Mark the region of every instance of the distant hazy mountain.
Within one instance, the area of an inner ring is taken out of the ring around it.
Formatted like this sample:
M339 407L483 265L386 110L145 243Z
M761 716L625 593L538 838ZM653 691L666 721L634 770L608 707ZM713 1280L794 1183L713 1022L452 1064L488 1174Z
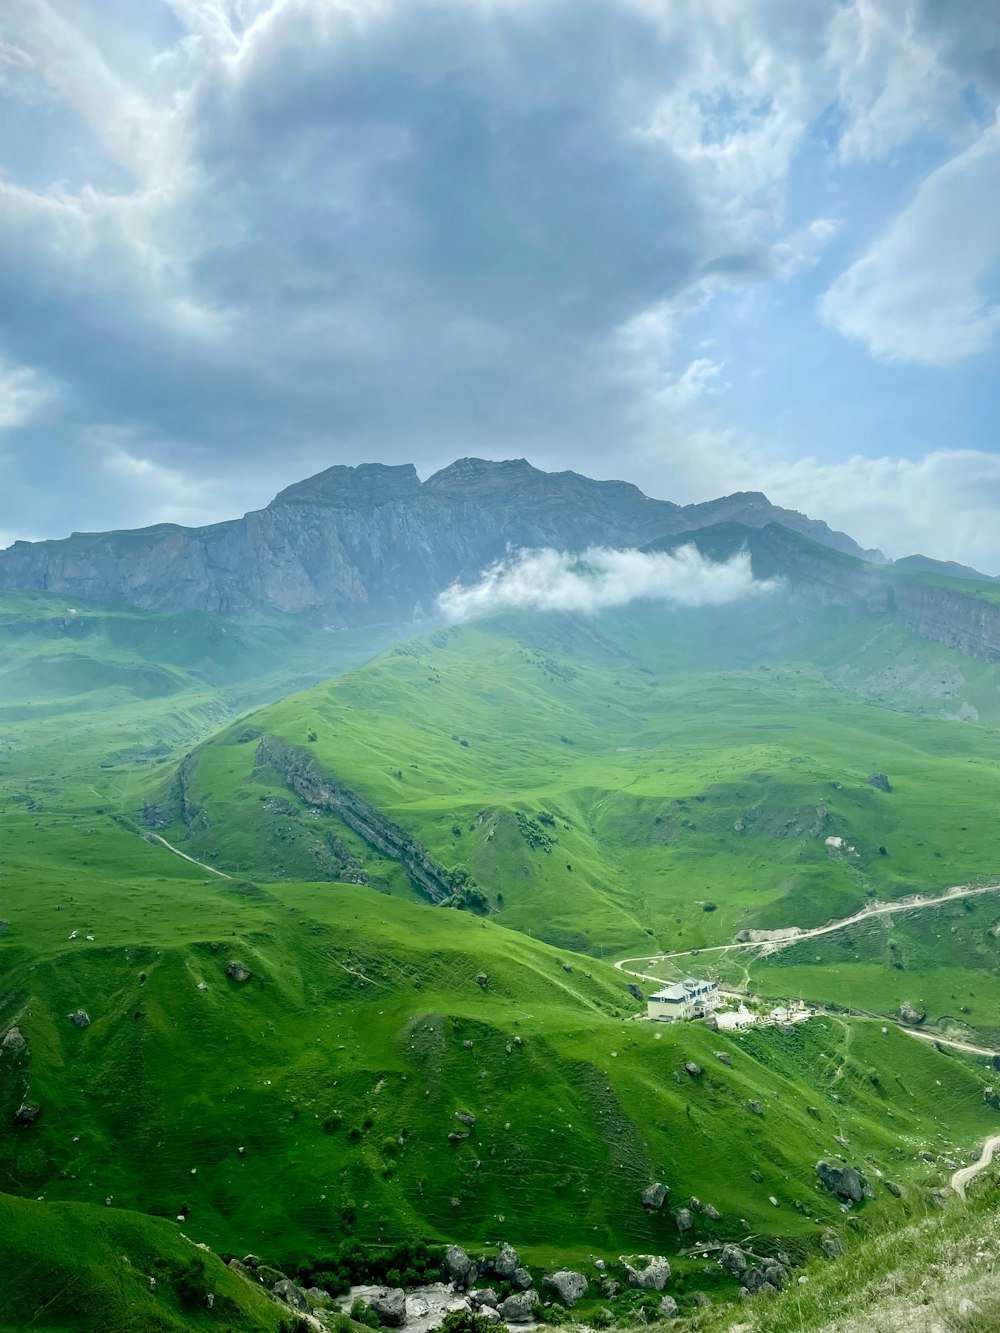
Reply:
M727 522L754 529L778 523L838 552L881 563L881 552L863 550L849 537L803 515L773 505L760 492L746 492L687 507L649 498L632 484L593 480L572 472L544 473L523 460L496 462L467 458L452 464L422 483L412 465L336 466L285 489L266 508L230 521L194 529L166 524L140 530L85 534L36 543L18 542L0 555L0 587L56 591L76 599L119 601L151 610L204 610L236 615L287 613L335 627L407 619L431 608L438 593L457 578L472 578L512 547L582 548L597 544L619 547L645 545L658 538Z
M918 554L897 559L894 563L899 567L926 573L937 574L956 579L985 582L997 582L998 578L983 573L971 567L952 561L941 561Z

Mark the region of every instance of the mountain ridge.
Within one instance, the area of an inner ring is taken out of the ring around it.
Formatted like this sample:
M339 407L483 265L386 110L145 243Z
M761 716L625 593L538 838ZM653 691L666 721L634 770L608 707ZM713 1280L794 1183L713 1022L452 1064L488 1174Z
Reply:
M649 497L629 482L594 480L573 472L546 473L522 459L495 461L465 457L421 481L413 465L337 465L282 490L267 506L238 518L191 529L166 523L143 529L81 534L34 543L18 542L0 554L0 587L58 592L80 599L124 603L149 611L201 610L228 615L294 615L334 628L407 621L431 613L438 593L456 580L474 577L514 547L642 546L670 534L730 520L754 529L776 521L826 546L861 559L884 561L880 552L866 551L821 521L773 505L760 492L743 492L688 507Z

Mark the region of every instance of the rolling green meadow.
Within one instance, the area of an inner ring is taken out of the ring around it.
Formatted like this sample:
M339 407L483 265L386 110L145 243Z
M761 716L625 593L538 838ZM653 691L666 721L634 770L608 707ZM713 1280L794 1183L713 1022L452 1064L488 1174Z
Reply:
M0 1032L21 1037L0 1047L0 1204L19 1243L3 1247L0 1299L13 1327L84 1329L99 1305L108 1329L208 1327L185 1307L185 1259L202 1255L233 1328L277 1328L276 1307L186 1237L224 1256L254 1252L292 1273L354 1242L378 1253L412 1240L482 1249L510 1239L537 1270L569 1262L595 1278L593 1255L668 1254L683 1312L697 1289L732 1298L737 1286L695 1247L754 1236L757 1249L807 1262L822 1233L924 1225L933 1191L997 1124L988 1061L922 1043L877 1016L907 999L926 1003L930 1021L988 1038L998 1024L995 934L1000 905L991 895L815 940L747 963L756 991L869 1010L736 1035L632 1021L645 1010L611 962L628 955L722 944L742 929L818 924L879 900L993 878L1000 868L993 809L1000 702L994 669L836 609L797 620L780 604L680 614L638 608L599 617L502 618L392 643L389 635L323 636L292 627L67 606L46 594L3 594L0 626ZM427 902L401 862L301 796L257 752L272 737L375 809L475 896L460 911ZM840 1155L862 1167L874 1194L848 1216L816 1180L815 1161ZM51 1254L62 1296L47 1308L27 1252ZM681 1236L672 1214L693 1195L719 1211ZM645 1211L641 1191L655 1179L671 1188L662 1213ZM15 1123L24 1101L40 1108L34 1124ZM831 853L825 837L843 837L856 853ZM886 772L891 792L867 781Z

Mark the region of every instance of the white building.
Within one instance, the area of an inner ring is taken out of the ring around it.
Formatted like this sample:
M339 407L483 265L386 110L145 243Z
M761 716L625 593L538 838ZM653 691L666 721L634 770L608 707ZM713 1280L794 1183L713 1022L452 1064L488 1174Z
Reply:
M648 997L648 1017L653 1020L676 1021L703 1017L714 1010L720 1000L715 982L690 977L681 982L668 985Z

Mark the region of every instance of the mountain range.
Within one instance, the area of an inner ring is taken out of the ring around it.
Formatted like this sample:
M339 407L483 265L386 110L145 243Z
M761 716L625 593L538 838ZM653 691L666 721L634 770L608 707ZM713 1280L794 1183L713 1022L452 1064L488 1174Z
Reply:
M688 507L650 498L628 482L593 480L572 472L545 473L522 459L497 462L465 457L421 482L413 465L335 466L283 490L263 509L233 520L195 529L165 524L138 530L74 534L68 538L31 543L20 540L0 555L0 587L58 592L78 599L121 602L150 611L203 610L231 615L292 614L334 628L408 620L432 611L437 594L456 580L474 577L513 547L581 550L591 546L641 547L661 538L732 522L753 530L775 522L831 550L882 564L881 552L866 550L825 523L774 505L760 492L742 492Z

